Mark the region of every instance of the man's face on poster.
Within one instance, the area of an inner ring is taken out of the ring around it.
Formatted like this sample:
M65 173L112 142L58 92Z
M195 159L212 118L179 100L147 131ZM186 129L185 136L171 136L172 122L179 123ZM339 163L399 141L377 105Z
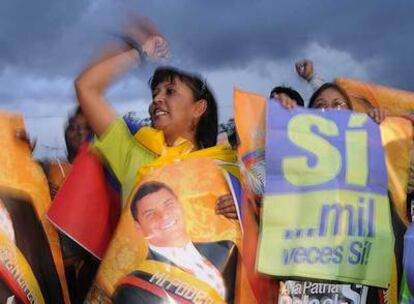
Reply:
M138 221L136 224L138 229L140 229L148 242L153 245L161 247L181 247L187 244L190 240L186 231L184 216L184 211L181 204L175 195L166 189L162 188L154 193L151 193L141 198L137 206L137 215Z

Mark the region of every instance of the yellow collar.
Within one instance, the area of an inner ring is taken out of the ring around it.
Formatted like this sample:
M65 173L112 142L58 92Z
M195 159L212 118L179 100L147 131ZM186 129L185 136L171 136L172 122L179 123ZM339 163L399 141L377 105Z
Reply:
M218 161L218 164L224 167L228 170L237 172L238 168L234 168L228 169L228 167L236 167L237 158L234 152L229 145L217 145L209 148L193 151L193 144L189 141L183 138L178 138L175 142L173 146L167 146L165 142L164 135L162 131L154 129L150 127L142 127L135 135L135 139L158 157L149 164L141 167L137 174L137 181L139 180L151 170L173 162L186 159L201 158L209 158L215 161Z
M192 143L188 140L180 137L175 141L173 146L166 146L164 135L162 131L154 129L150 127L142 127L135 135L136 140L152 152L159 156L155 162L156 163L160 162L167 163L178 160L196 157L206 157L227 162L236 162L236 157L234 152L229 145L218 145L209 148L193 151L194 147ZM154 166L154 163L150 164Z

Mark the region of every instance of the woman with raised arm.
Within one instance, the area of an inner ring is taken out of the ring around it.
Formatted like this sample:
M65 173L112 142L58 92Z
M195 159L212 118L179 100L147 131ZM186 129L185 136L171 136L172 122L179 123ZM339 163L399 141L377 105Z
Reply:
M140 179L153 167L161 166L164 163L189 156L210 158L230 174L238 178L239 173L234 151L228 145L216 145L218 129L218 114L216 101L205 81L197 75L171 67L158 67L149 81L152 99L148 109L151 121L151 127L133 128L117 114L105 97L105 93L110 84L131 68L141 65L147 59L155 61L169 56L168 44L154 26L147 21L138 20L119 37L123 44L108 50L79 75L75 83L76 92L81 109L90 127L97 136L94 146L121 184L123 207ZM98 225L91 225L94 214L75 216L75 207L71 210L67 210L66 217L74 219L72 226L77 235L93 235L99 239L99 234L89 230L100 229ZM237 219L237 214L232 195L222 195L217 200L218 205L226 204L225 211L222 207L217 213L232 219ZM94 240L94 244L99 243L99 248L104 248L98 254L80 239L54 221L57 227L97 257L102 257L110 237L99 241ZM79 232L86 227L88 231ZM85 223L89 219L90 223Z
M168 45L166 41L153 26L146 22L141 21L135 26L128 29L126 36L122 37L124 41L124 47L111 50L104 56L87 68L77 79L75 85L80 106L92 129L99 138L95 145L107 161L123 187L123 195L125 200L133 185L137 169L150 162L159 156L146 149L130 132L127 126L104 97L105 91L110 84L128 69L139 64L147 58L154 60L165 58L168 54ZM202 79L195 75L170 67L159 67L154 73L150 81L153 100L149 107L149 112L153 127L167 148L181 143L183 139L191 146L190 150L194 151L215 146L217 137L218 123L217 105L215 99L207 85ZM236 217L234 210L228 216Z
M110 84L130 68L140 64L145 59L157 60L167 57L169 53L168 44L154 26L147 21L140 20L127 29L125 36L121 36L124 46L112 49L87 68L78 78L75 83L79 103L86 118L92 129L98 137L95 145L107 161L122 185L124 200L133 186L138 168L152 161L159 156L143 146L143 142L134 138L124 121L118 117L115 111L105 98L104 94ZM218 127L218 117L216 100L204 80L198 76L172 67L158 67L149 82L153 100L149 107L149 112L153 128L157 130L157 138L148 139L154 141L161 137L162 145L169 147L179 144L184 140L189 144L191 152L216 146ZM228 208L221 213L230 218L237 219L236 208ZM233 159L233 151L222 149L225 154ZM219 199L229 201L228 197Z
M351 100L346 91L337 84L335 83L327 82L317 74L314 71L314 66L312 61L308 59L301 60L294 65L299 76L309 82L309 84L314 88L314 92L310 99L308 107L310 108L331 109L346 109L353 110ZM385 119L389 112L382 108L372 108L366 114L378 124L379 124Z

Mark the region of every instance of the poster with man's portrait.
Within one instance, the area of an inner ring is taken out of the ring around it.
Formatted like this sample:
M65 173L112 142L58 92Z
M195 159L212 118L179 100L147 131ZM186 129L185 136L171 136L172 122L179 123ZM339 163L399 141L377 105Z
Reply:
M202 303L232 303L234 299L237 262L241 235L239 222L214 213L219 196L230 195L231 191L222 170L210 159L198 158L171 163L150 171L136 186L124 208L118 228L98 272L97 279L88 296L88 302L139 303Z
M47 180L40 166L32 157L30 146L27 141L23 140L18 134L24 134L25 128L22 115L17 113L0 112L0 165L0 303L70 303L64 272L64 268L59 239L57 232L47 220L45 215L51 203Z
M36 212L32 202L28 196L5 188L0 188L0 303L14 303L9 301L13 300L31 303L63 303L63 294L58 275L54 262L51 249L48 242L46 234Z

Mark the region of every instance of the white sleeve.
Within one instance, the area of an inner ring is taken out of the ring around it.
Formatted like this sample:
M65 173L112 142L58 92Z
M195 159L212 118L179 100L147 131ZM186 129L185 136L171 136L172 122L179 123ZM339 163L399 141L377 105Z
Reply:
M308 82L311 86L313 90L314 91L318 90L325 82L326 84L326 80L324 79L319 75L315 73L314 74L311 79L308 80Z

